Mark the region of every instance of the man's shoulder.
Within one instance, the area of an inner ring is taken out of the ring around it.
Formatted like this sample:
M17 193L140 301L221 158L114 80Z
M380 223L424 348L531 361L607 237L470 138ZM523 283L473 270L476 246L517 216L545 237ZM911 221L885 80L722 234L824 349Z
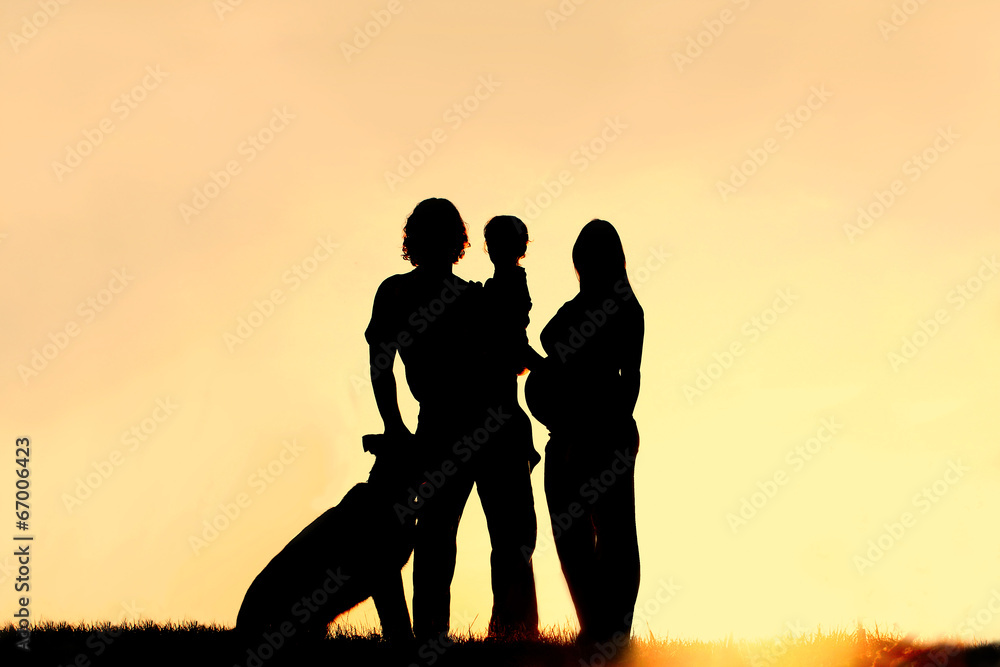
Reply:
M479 294L483 288L481 283L466 280L454 274L439 278L429 278L413 271L407 273L390 276L381 283L375 295L375 302L383 307L390 307L390 303L405 306L420 304L439 299L449 303L457 301L475 301L475 295Z
M376 300L381 299L397 298L402 294L412 289L413 281L412 271L407 273L391 275L382 281L376 291Z
M408 283L412 282L412 271L409 272L391 275L384 279L381 283L379 289L397 287L402 286Z
M447 284L463 286L482 286L477 282L467 280L455 274L449 274L434 276L422 274L418 270L414 269L404 273L396 274L388 277L382 281L381 285L396 286L404 286L429 284L441 280Z

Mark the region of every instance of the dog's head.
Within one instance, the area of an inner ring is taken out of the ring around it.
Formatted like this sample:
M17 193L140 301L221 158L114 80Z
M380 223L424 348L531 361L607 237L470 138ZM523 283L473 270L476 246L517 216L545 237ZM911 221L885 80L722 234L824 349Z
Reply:
M395 500L406 495L409 489L417 483L419 476L418 448L414 436L391 436L384 434L363 436L363 449L373 454L376 460L369 474L368 483L386 497Z

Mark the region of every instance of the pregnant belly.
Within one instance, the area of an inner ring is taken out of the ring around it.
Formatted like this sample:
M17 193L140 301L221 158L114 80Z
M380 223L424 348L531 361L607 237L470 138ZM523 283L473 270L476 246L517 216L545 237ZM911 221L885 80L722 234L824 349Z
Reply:
M529 373L525 385L525 399L532 415L551 430L561 427L579 427L589 421L602 422L619 411L620 395L620 375L581 375L564 373L558 366L544 366Z

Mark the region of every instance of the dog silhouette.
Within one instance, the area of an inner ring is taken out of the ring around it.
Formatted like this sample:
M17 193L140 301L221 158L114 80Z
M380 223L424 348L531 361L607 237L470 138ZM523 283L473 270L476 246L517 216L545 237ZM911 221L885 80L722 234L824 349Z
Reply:
M256 635L272 645L322 639L326 634L328 624L369 597L373 598L385 637L393 641L405 641L412 638L412 627L402 585L401 570L411 556L414 543L415 520L412 512L397 513L398 504L405 506L413 487L413 446L409 438L392 439L382 434L363 437L364 448L377 456L367 482L352 487L340 503L326 511L307 526L280 551L255 578L246 593L238 613L236 629L241 636L251 640Z

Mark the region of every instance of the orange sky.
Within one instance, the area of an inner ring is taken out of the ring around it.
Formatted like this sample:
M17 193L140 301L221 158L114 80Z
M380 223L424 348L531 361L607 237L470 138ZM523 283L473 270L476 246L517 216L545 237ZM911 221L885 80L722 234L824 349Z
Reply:
M646 319L636 490L643 575L636 632L699 638L781 634L790 626L852 627L856 620L918 634L1000 638L990 599L1000 588L1000 537L990 527L1000 507L997 389L1000 282L996 164L1000 91L996 2L724 0L697 3L516 1L488 5L431 0L351 3L183 0L160 3L7 1L1 8L3 112L0 236L2 435L32 437L33 612L46 619L186 618L231 624L251 578L286 541L368 473L359 438L382 427L370 390L363 333L379 281L409 267L398 255L402 222L417 202L432 195L450 198L466 218L473 246L455 272L484 281L492 268L482 251L482 225L501 212L522 216L534 240L524 261L533 301L530 340L577 288L569 251L584 222L601 216L619 228ZM488 538L478 501L471 501L463 522L453 600L454 625L483 631L489 615ZM573 614L552 545L539 468L533 476L540 529L536 567L542 624L566 624ZM197 549L190 540L244 493L249 500L229 527ZM13 611L12 558L0 558L1 609ZM347 621L370 626L378 617L366 604ZM412 427L416 406L403 391L400 405Z

